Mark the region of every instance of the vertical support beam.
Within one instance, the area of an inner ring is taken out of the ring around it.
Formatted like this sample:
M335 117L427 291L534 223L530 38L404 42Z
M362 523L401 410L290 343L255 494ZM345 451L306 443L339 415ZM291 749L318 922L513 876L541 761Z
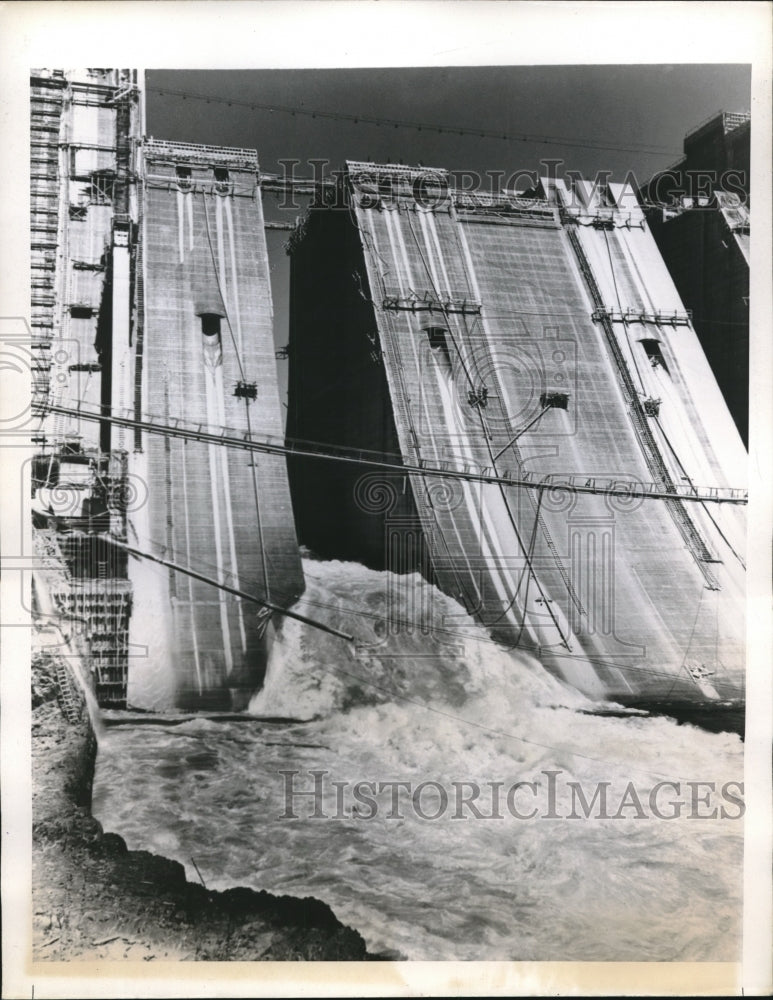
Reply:
M111 363L109 377L108 396L112 410L124 413L130 405L130 391L133 384L131 369L131 348L130 341L131 321L129 224L116 222L113 229L112 266L112 314L111 318L112 336ZM108 426L107 434L108 450L117 449L125 450L125 440L127 432L124 428Z

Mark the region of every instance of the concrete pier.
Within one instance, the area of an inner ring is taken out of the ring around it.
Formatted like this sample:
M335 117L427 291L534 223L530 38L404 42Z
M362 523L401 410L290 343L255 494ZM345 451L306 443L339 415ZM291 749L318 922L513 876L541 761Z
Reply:
M342 206L313 209L294 240L288 436L399 454L413 464L465 466L522 476L608 478L660 486L744 486L746 453L632 192L612 185L602 198L578 184L576 191L547 184L532 199L456 196L444 170L349 163ZM345 470L298 458L290 465L300 540L324 556L338 553L398 572L420 570L464 604L503 643L534 651L557 674L589 694L633 701L656 697L715 700L742 694L744 661L743 516L739 508L712 515L700 505L456 483L429 475L393 476Z

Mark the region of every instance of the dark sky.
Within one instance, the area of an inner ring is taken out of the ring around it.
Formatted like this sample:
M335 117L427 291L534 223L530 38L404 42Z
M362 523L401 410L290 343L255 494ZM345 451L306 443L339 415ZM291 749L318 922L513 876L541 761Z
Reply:
M459 67L217 71L157 70L147 72L147 132L157 138L257 148L262 171L280 172L279 159L299 159L298 175L310 175L309 159L326 159L335 170L347 159L394 161L468 171L502 170L509 177L515 170L536 170L542 157L562 159L567 167L592 177L598 170L610 170L619 181L631 170L641 182L679 158L685 133L718 110L748 110L750 106L750 68L745 65L692 65ZM543 137L558 141L518 141L307 117L156 93L163 88L219 98L397 120ZM288 233L268 230L277 344L286 344L289 267L283 248ZM263 200L267 219L286 217L270 195Z
M647 175L677 159L685 132L717 110L749 110L750 74L748 66L627 66L450 67L446 68L216 71L152 71L147 74L147 87L172 89L246 101L388 118L549 137L619 147L615 150L582 149L563 144L509 141L310 118L148 93L147 130L156 137L258 148L262 169L274 172L279 158L327 158L337 167L344 159L399 160L457 169L514 169L534 167L541 156L563 157L568 166L588 174L604 168L624 174L629 168ZM658 150L653 153L641 153L642 147Z

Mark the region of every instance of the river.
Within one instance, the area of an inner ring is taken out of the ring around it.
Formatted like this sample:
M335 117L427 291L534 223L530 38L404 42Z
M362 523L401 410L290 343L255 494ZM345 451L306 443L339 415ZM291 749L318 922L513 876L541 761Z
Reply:
M325 900L343 922L361 931L371 952L414 960L479 960L734 961L740 958L743 832L743 745L738 735L710 732L663 717L611 712L558 682L533 658L501 648L457 604L418 577L375 572L355 564L304 560L308 588L297 610L355 634L356 645L285 618L274 643L265 685L243 717L176 718L169 712L145 720L111 712L98 752L93 808L106 830L120 833L131 849L147 849L182 862L190 879L218 889L239 885Z

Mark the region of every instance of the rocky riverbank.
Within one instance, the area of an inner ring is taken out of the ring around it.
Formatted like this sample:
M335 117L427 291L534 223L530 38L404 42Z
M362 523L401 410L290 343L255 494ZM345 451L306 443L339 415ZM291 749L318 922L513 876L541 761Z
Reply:
M39 653L33 658L32 728L33 812L33 953L35 961L83 959L96 960L311 960L340 961L369 959L362 936L341 924L327 905L313 898L300 899L244 889L217 892L187 881L181 864L143 851L129 852L120 836L105 833L89 811L97 744L81 692L72 684L69 699L63 698L53 659Z

